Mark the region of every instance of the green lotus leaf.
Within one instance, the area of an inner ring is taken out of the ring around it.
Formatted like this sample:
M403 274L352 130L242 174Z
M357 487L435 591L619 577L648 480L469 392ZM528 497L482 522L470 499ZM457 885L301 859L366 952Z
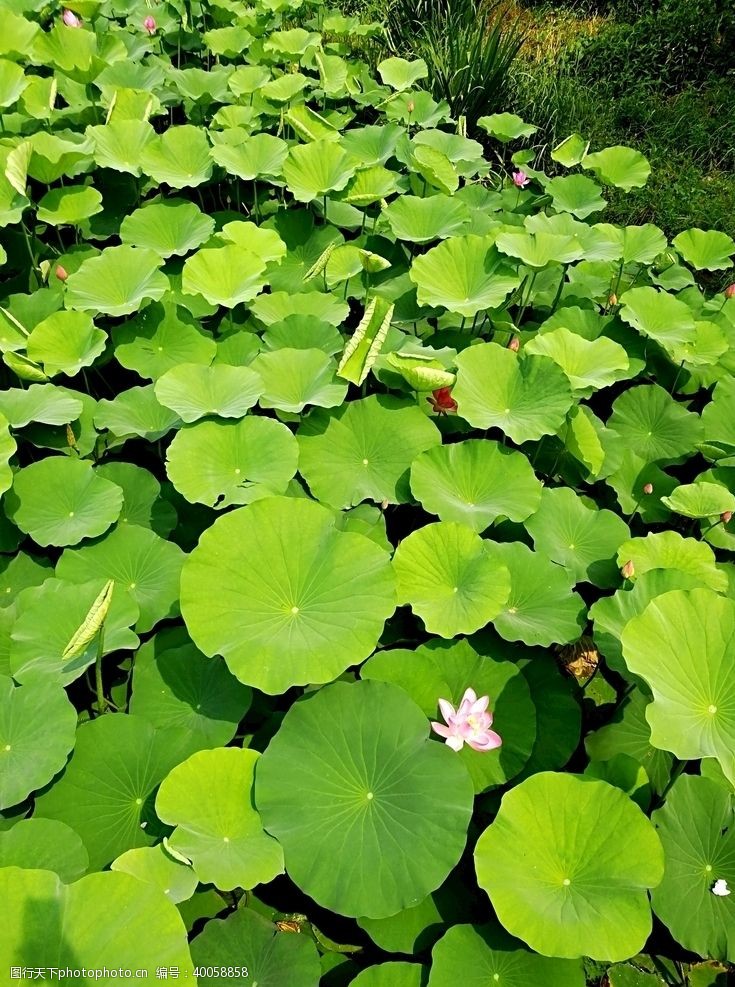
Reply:
M607 427L618 433L623 447L634 451L636 456L642 460L642 464L658 462L678 462L690 455L703 438L703 426L699 416L689 411L657 384L641 384L627 390L613 403L613 412L607 423Z
M427 243L436 239L445 239L459 234L468 228L470 221L470 213L468 207L458 199L447 195L439 194L423 198L412 195L398 196L382 213L397 238L416 243Z
M540 983L547 987L584 987L586 980L582 963L574 960L555 959L533 953L523 942L511 936L496 923L484 925L457 925L450 928L432 950L432 969L427 987L451 987L459 980L468 987L478 987L495 982L512 987L537 987Z
M674 512L690 518L711 518L727 512L735 512L735 496L721 484L699 481L689 484L684 484L678 487L668 496L662 497L662 502Z
M333 141L321 139L307 144L297 145L291 148L282 168L282 174L289 189L297 201L307 202L326 196L329 192L343 190L355 173L358 162Z
M0 894L9 907L10 915L0 947L0 962L9 970L28 955L33 957L33 963L46 969L62 970L75 969L146 971L146 976L153 978L157 969L175 967L183 979L194 978L194 969L190 957L185 927L176 907L157 889L126 873L92 873L71 885L63 884L57 875L45 870L26 870L10 867L0 870ZM106 987L114 982L114 977L94 978Z
M580 259L585 255L584 247L574 235L560 235L546 232L530 233L522 231L503 231L496 237L495 242L499 250L503 253L521 260L526 266L540 270L552 263L567 264Z
M403 131L398 125L390 124L374 125L352 128L344 133L341 139L342 147L352 156L359 160L363 166L368 167L379 164L385 164L388 159L393 156L398 140Z
M84 220L102 211L102 196L97 189L90 186L68 186L63 188L51 190L43 196L38 204L37 219L52 226L71 225L78 225Z
M607 203L601 194L600 189L597 183L583 175L573 175L553 178L546 183L546 192L551 195L553 207L557 212L570 213L580 219L584 219L594 212L602 210Z
M185 634L163 633L145 643L136 654L129 711L148 720L158 729L179 728L186 737L186 747L182 754L182 759L199 750L226 745L232 740L250 705L252 694L250 689L236 681L221 660L206 659L191 643Z
M588 151L590 142L577 133L573 133L568 137L561 141L550 153L551 158L566 168L570 168L581 163Z
M296 61L311 47L318 47L321 42L321 35L315 32L309 32L302 28L294 28L290 30L277 30L272 32L264 44L264 52L283 54Z
M442 721L437 700L445 699L458 709L467 688L472 688L479 695L489 695L494 729L499 733L503 742L501 747L491 751L478 752L465 745L458 755L468 769L477 794L493 786L504 785L524 768L531 754L536 736L536 713L526 679L513 662L480 656L465 640L452 643L433 641L414 651L380 651L365 663L360 672L362 678L392 683L403 688L431 719Z
M82 583L94 578L112 579L123 588L128 590L140 607L140 617L135 626L138 631L149 631L158 621L178 614L179 576L185 553L175 544L164 540L146 528L128 525L117 527L96 543L76 550L66 549L57 563L56 572L59 578L74 583Z
M388 121L392 123L400 122L407 126L414 126L433 127L450 117L449 105L444 101L438 103L431 97L429 93L422 90L409 90L397 93L385 104L385 111Z
M510 267L494 245L492 237L467 235L452 237L415 259L410 270L410 277L418 287L418 302L423 305L439 305L466 318L474 316L483 309L500 307L507 297L521 282L516 270Z
M640 951L650 932L652 923L647 891L661 881L664 867L663 850L652 824L629 798L606 782L544 771L529 778L504 795L497 817L479 839L474 853L479 884L487 892L501 924L512 934L520 935L531 948L545 956L573 958L585 955L595 959L624 960ZM521 857L516 850L520 844L525 850Z
M337 683L292 706L259 763L254 797L265 827L283 846L287 872L297 885L319 903L343 915L383 918L418 901L441 884L463 851L472 808L472 785L463 765L445 745L429 742L426 716L401 689L387 683L371 682ZM287 794L298 784L299 811L294 813ZM313 855L313 835L318 830L324 854Z
M644 679L653 692L654 700L646 713L651 729L651 744L684 759L715 756L731 783L735 777L735 717L731 711L735 685L732 656L735 645L735 603L706 588L688 591L675 590L653 599L641 615L632 619L622 631L623 655L630 670Z
M249 95L258 91L271 77L270 69L264 65L243 65L236 68L234 72L229 76L228 87L236 96Z
M149 305L136 317L113 330L113 337L115 344L115 357L122 366L135 371L142 377L155 380L171 369L183 364L196 364L210 365L217 351L217 345L211 337L201 331L195 320L169 300Z
M150 249L123 245L116 247L108 247L98 256L85 260L77 271L69 276L65 288L65 303L67 308L116 316L131 314L139 309L145 299L159 300L169 288L168 278L159 270L163 262L161 257Z
M119 517L122 506L122 491L115 484L96 475L91 465L84 461L52 456L21 469L15 476L12 494L5 498L6 510L16 525L42 546L64 546L77 544L85 538L92 538L104 533Z
M290 107L285 117L286 121L290 124L297 136L306 142L323 139L335 141L339 139L339 130L324 117L304 104L299 104Z
M414 147L408 166L419 175L429 185L442 193L451 194L458 190L459 184L459 174L446 154L434 147L421 145Z
M163 781L156 797L156 812L161 820L176 828L167 842L173 850L189 858L200 882L213 884L222 890L231 890L236 887L250 888L270 881L283 871L283 852L278 842L264 832L260 817L252 804L252 790L256 764L261 755L256 751L233 748L221 748L197 752L174 768Z
M12 428L21 428L32 422L41 422L49 424L60 425L75 421L81 415L83 406L81 401L71 397L63 389L51 384L33 384L26 389L10 388L0 391L0 412Z
M667 242L665 235L658 227L652 224L646 224L639 226L630 225L623 227L619 227L609 224L596 224L594 230L620 246L615 256L610 256L603 259L620 259L625 263L652 264L656 258L666 250Z
M184 363L166 372L155 384L155 394L159 403L175 412L185 422L190 423L207 416L217 416L223 418L242 418L263 393L264 386L261 378L254 370L247 367L237 367L220 364L210 366Z
M709 546L692 538L686 537L672 530L668 530L632 539L623 543L618 550L618 562L621 567L630 561L635 569L632 578L636 578L652 570L663 569L672 569L694 576L711 589L724 592L728 583L724 573L717 568L714 553Z
M603 587L616 586L620 580L616 557L619 546L630 538L630 530L622 519L611 511L587 506L575 492L568 488L547 489L543 491L539 508L524 524L533 539L535 550L555 562L565 567L575 583L587 581Z
M348 314L349 306L333 294L314 291L299 294L282 291L276 291L258 297L251 307L252 314L267 326L280 322L292 315L316 317L335 326L340 326Z
M388 169L381 165L373 165L373 166L359 170L355 176L348 185L342 200L354 206L364 207L388 198L400 190L399 180L400 176L394 171Z
M157 732L145 719L128 715L101 716L78 726L74 753L63 774L53 786L36 799L35 816L63 821L79 834L88 852L92 869L100 869L127 850L152 844L157 838L153 825L152 798L156 788L171 769L174 760L166 732Z
M313 430L305 422L299 431L300 464L299 469L314 496L324 503L334 507L347 508L368 499L377 502L401 503L410 500L407 474L412 462L420 453L441 443L441 436L435 425L414 405L391 398L375 395L358 401L349 402Z
M26 57L39 30L39 25L29 20L19 13L15 13L6 6L3 16L3 35L0 41L0 53L4 56L12 56L14 60Z
M703 438L707 445L706 452L708 459L719 459L726 455L732 455L735 451L735 379L727 376L717 382L712 393L712 399L702 411L701 419L704 430ZM0 410L2 410L2 399L0 395Z
M201 249L184 263L182 287L185 294L199 294L212 304L232 308L241 302L251 301L267 282L267 276L263 277L266 270L266 263L260 257L241 246L235 244L222 247Z
M219 234L220 238L230 243L234 243L247 249L266 262L276 261L280 262L287 255L287 246L275 230L259 227L252 222L235 221L225 224Z
M276 350L285 348L302 349L319 349L331 356L341 351L344 344L343 338L335 327L313 316L299 316L293 315L268 327L261 339L265 350Z
M627 192L634 188L644 187L647 182L651 171L650 163L640 152L626 146L619 145L606 148L599 152L585 155L581 163L583 168L593 171L600 182L620 188Z
M273 923L249 908L242 908L232 913L227 918L208 921L203 930L191 943L191 953L200 970L198 980L201 987L222 987L222 979L217 976L209 977L205 971L219 967L242 968L247 963L248 977L260 987L317 987L320 981L321 971L318 951L310 936L282 934Z
M521 641L527 645L540 645L546 647L553 643L563 644L576 640L582 632L584 609L583 601L572 589L573 579L565 569L520 543L492 544L492 557L509 570L511 579L510 595L502 611L493 621L495 628L502 638L509 641Z
M104 351L108 336L100 329L96 328L91 316L83 312L67 311L58 311L39 323L32 331L27 340L27 354L29 359L43 365L46 375L51 376L61 373L71 376L78 374L83 367L90 366Z
M259 93L264 99L277 105L282 105L290 102L309 85L309 79L300 72L290 72L275 79L270 80L259 88Z
M694 228L681 233L671 242L686 263L698 270L724 270L733 267L732 256L735 252L735 241L726 233L714 230L704 231L700 229Z
M199 882L192 868L175 859L169 855L161 844L153 847L142 847L126 851L111 862L111 871L129 874L141 881L158 889L174 904L191 898Z
M452 396L458 403L460 415L476 428L498 427L518 443L555 433L563 422L572 402L572 395L566 375L549 357L533 355L518 357L516 353L495 343L484 343L469 347L459 354L456 360L457 380Z
M76 712L62 687L56 682L46 682L34 679L24 685L16 686L11 678L3 675L0 679L0 757L3 767L0 777L0 808L12 806L24 800L30 793L43 787L64 767L69 753L75 745Z
M427 78L428 74L427 64L421 57L410 61L400 57L391 57L381 61L376 67L383 83L398 91L410 89L417 81Z
M718 896L711 892L717 880L725 880L730 887L735 886L735 832L732 828L733 795L707 778L683 775L667 795L665 806L653 813L652 819L664 848L666 863L663 880L652 894L652 905L655 913L684 948L702 955L724 960L735 956L735 903L726 896Z
M140 157L140 166L144 174L151 177L157 184L164 184L176 189L195 187L206 181L211 177L213 166L210 156L210 147L203 129L195 126L183 125L169 128L161 135L156 137L143 148Z
M206 215L193 203L177 199L165 199L142 207L124 218L120 230L121 242L152 250L163 258L186 254L200 246L214 231L214 220Z
M373 965L362 970L351 983L357 987L423 987L425 980L426 968L416 963L401 961L393 961Z
M94 417L94 424L99 430L108 429L121 443L133 436L145 437L150 441L155 441L165 435L181 421L176 413L164 407L157 401L153 384L143 387L135 387L122 391L112 400L99 400Z
M504 143L523 137L531 136L539 129L535 126L526 123L516 114L504 112L479 117L477 121L478 126L497 139Z
M55 872L65 884L75 881L87 871L89 862L88 855L80 838L70 827L58 821L39 818L25 818L18 821L10 830L0 833L0 868L18 867L30 870L46 870Z
M261 338L252 331L234 329L236 330L222 335L217 342L217 349L213 365L224 365L238 367L245 367L250 365L261 349Z
M674 296L652 287L638 287L625 292L621 299L620 318L643 334L655 340L665 347L672 345L692 343L695 337L695 318L689 306Z
M194 642L206 654L221 654L238 679L274 695L294 685L330 681L350 665L362 661L374 648L385 622L395 608L394 580L387 554L362 535L336 530L332 511L308 500L280 497L263 500L218 518L205 532L184 566L181 588L183 616ZM240 564L244 556L249 565Z
M259 417L248 417L236 422L204 421L180 430L169 447L166 466L168 475L177 490L191 503L202 503L217 509L249 503L272 495L285 493L289 482L296 473L298 458L297 442L287 427L279 422Z
M13 480L13 471L9 464L11 458L16 451L17 446L15 440L10 433L9 424L6 418L0 413L0 494L4 493L11 487Z
M161 495L161 485L151 472L128 462L112 461L96 467L97 475L118 485L123 493L123 505L118 521L119 525L137 525L151 529L163 537L167 536L176 524L176 511Z
M346 344L337 369L337 374L346 380L358 385L363 383L371 369L377 360L390 328L394 307L390 302L376 295L369 303L358 326Z
M486 551L482 540L471 528L450 521L430 524L411 533L401 542L395 553L394 562L400 604L410 604L414 612L421 617L428 631L447 638L476 631L499 615L509 596L510 581L507 569Z
M605 337L588 340L564 327L560 327L534 337L524 346L525 353L550 357L564 372L574 392L582 396L589 396L594 392L630 376L630 365L628 356L622 345Z
M413 389L418 392L427 392L442 388L452 387L456 379L454 374L444 369L439 361L426 354L405 352L401 353L392 352L387 355L387 365L398 373L408 384Z
M9 607L15 600L20 592L27 588L41 585L51 574L51 565L44 559L38 560L22 552L18 552L11 557L3 559L0 563L0 598L3 602L5 607Z
M95 163L99 166L138 177L142 174L142 158L145 151L156 139L156 133L147 121L133 119L131 120L112 120L105 125L91 126L87 128L86 135L92 142Z
M279 177L288 153L288 146L284 140L266 133L259 133L252 135L245 135L242 142L234 145L220 144L214 146L210 151L212 158L230 174L246 181L264 177Z
M258 374L262 382L259 403L262 408L273 408L292 413L301 412L308 405L331 408L342 404L347 394L347 384L336 378L337 364L332 358L319 349L304 349L282 348L274 351L259 354L253 362L251 371Z

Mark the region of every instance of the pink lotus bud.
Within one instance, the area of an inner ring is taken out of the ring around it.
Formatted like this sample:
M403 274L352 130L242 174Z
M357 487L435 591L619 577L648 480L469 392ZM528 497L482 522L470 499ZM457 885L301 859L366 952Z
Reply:
M513 173L512 178L514 185L520 189L524 188L530 183L530 179L529 179L524 171L520 170Z
M643 487L643 493L647 495L649 495L654 492L653 491L653 485L649 482L650 483L646 483Z
M508 349L514 352L518 352L520 348L520 339L514 335L510 339L507 345Z
M615 307L618 303L618 299L616 294L612 293L608 299L608 307Z
M720 515L720 519L722 523L726 524L730 522L733 516L733 511L727 510Z
M731 283L733 284L728 285L724 292L726 299L731 299L735 297L735 283Z
M621 575L626 579L630 579L634 576L635 572L634 564L632 560L628 560L621 569Z
M149 15L143 20L143 26L149 35L154 35L157 29L156 21L154 17Z
M62 16L62 21L67 27L74 28L80 28L83 20L72 11L68 9L64 9Z
M68 277L68 273L64 267L60 265L56 265L55 274L58 280L62 282L66 281Z

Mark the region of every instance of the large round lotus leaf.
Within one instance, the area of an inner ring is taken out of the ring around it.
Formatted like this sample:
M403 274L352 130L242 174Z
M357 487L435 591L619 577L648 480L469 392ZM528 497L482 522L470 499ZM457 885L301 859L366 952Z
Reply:
M425 198L409 195L399 196L383 211L383 215L388 222L395 236L399 239L415 243L427 243L436 239L443 239L457 235L469 226L470 216L468 207L455 197L439 194Z
M619 546L630 537L630 531L626 523L612 511L590 507L570 488L546 488L543 492L540 505L536 513L526 521L525 526L533 538L536 551L566 568L574 582L588 581L600 586L617 586L620 577L616 557Z
M144 150L155 138L155 133L148 121L119 119L111 121L104 125L89 127L87 133L94 145L94 160L98 166L139 177L141 173L141 157Z
M314 496L321 501L334 507L347 508L367 499L379 502L399 503L409 500L408 469L419 454L441 443L441 436L435 425L416 406L388 397L375 395L346 404L333 416L302 425L298 435L300 451L300 471Z
M45 870L26 870L11 867L0 870L0 895L9 909L0 950L0 962L6 971L17 965L48 969L110 971L110 976L94 976L94 983L107 987L120 983L118 971L147 970L147 978L153 979L157 969L175 967L184 981L194 976L184 924L175 906L157 889L127 874L109 872L91 874L70 885L63 884L57 875Z
M136 630L148 631L160 620L178 613L179 579L184 553L178 546L159 537L153 531L137 526L120 526L96 543L76 550L67 549L57 563L56 571L58 578L81 584L95 578L112 579L130 592L140 608L140 617L136 624Z
M222 654L236 678L271 694L282 693L292 685L329 682L349 666L363 660L373 651L385 622L395 608L394 579L387 554L363 535L336 530L332 511L306 499L268 498L219 518L204 534L186 562L181 579L182 613L193 640L206 655Z
M231 890L236 887L250 888L270 881L283 872L283 852L278 842L264 832L259 814L252 804L252 790L256 763L261 756L257 751L235 748L219 748L197 752L176 766L162 782L156 798L156 813L163 822L176 827L168 842L172 850L190 859L195 872L202 883L212 883L221 890Z
M415 259L410 270L410 278L418 287L418 302L422 305L441 306L464 317L472 317L482 310L500 307L507 297L520 283L520 277L494 245L494 237L467 235L452 237Z
M188 900L193 895L199 882L196 875L191 867L169 855L161 843L153 847L142 847L126 851L112 862L110 870L129 874L140 880L157 888L173 903Z
M330 192L343 189L355 173L358 161L342 149L339 145L328 139L320 139L307 144L300 144L291 148L282 168L282 174L290 191L296 200L306 202L325 196Z
M423 712L396 686L379 682L337 683L292 706L258 765L255 798L265 826L283 845L288 874L302 890L324 906L344 915L384 918L416 902L438 887L456 864L465 844L472 807L473 787L465 768L447 746L429 741L429 725ZM322 852L316 855L312 851L317 833ZM294 812L294 792L298 792L297 807Z
M347 394L347 383L336 378L337 363L320 349L304 349L282 348L268 353L261 353L254 361L251 368L262 377L262 395L259 402L262 408L273 408L292 413L299 413L308 405L330 408L341 405Z
M501 924L541 955L572 958L586 956L601 960L624 960L642 949L652 925L647 889L657 886L663 876L663 849L650 821L626 795L604 781L544 771L529 778L504 795L497 817L479 839L474 854L479 885L487 892Z
M155 384L155 394L159 403L175 412L185 422L190 423L206 416L217 416L223 418L242 418L263 393L263 381L255 371L247 367L237 367L220 364L210 366L184 363L164 373Z
M185 756L198 750L227 745L232 740L250 705L253 692L233 678L222 659L207 659L190 643L173 642L173 646L167 646L166 636L158 636L147 642L136 654L132 680L132 694L129 708L131 713L149 720L157 729L182 728L181 733L186 735L188 748Z
M620 227L609 224L596 224L594 230L618 248L614 256L610 255L599 259L619 259L626 263L652 264L656 258L666 250L667 240L662 231L655 225L649 223L638 226L632 225ZM579 233L584 236L584 229Z
M684 948L700 955L730 961L735 955L735 902L731 896L716 896L712 890L717 880L726 880L731 892L735 884L735 830L733 826L733 795L707 778L683 775L668 793L664 807L654 812L652 819L664 847L665 867L663 880L652 894L652 905L655 913Z
M684 484L678 487L668 496L661 498L662 502L674 512L690 518L708 518L735 511L735 496L720 484L700 481L689 484Z
M0 833L0 868L13 866L31 870L49 870L57 874L64 883L71 883L86 873L89 863L88 855L80 838L70 827L60 821L38 818L26 818L18 821L10 830Z
M330 324L312 316L297 316L293 315L268 327L261 339L265 350L276 350L285 348L304 349L318 349L331 356L343 350L344 340L337 329Z
M506 112L484 115L477 120L478 125L489 134L504 143L520 138L533 135L539 128L524 122L522 118L515 114Z
M164 407L157 401L153 384L143 387L133 387L120 392L111 400L99 400L94 418L94 424L98 430L108 429L121 443L132 436L139 436L153 442L165 435L181 421L176 413Z
M0 808L15 805L46 784L62 769L75 742L76 712L63 689L57 682L31 681L26 685L16 686L11 678L0 675L0 804Z
M615 402L607 426L617 432L623 441L624 447L635 450L636 454L646 462L677 462L691 455L703 438L702 422L698 415L688 411L657 384L642 384L625 391Z
M644 679L653 693L654 700L646 713L651 729L651 744L684 759L707 757L717 757L725 774L732 782L735 777L735 603L708 589L696 589L689 591L676 590L653 599L641 615L632 619L622 631L623 652L628 669Z
M195 187L210 179L213 167L210 155L210 148L204 128L187 125L170 128L150 142L143 148L140 158L140 165L143 172L159 184L165 184L175 189Z
M644 538L639 537L623 543L618 550L618 562L621 568L628 562L632 563L635 573L629 578L636 578L651 570L662 569L674 570L694 576L705 585L715 590L725 591L727 587L727 578L724 572L717 568L714 552L709 546L692 538L684 537L677 532L669 530L656 533L649 532Z
M442 722L437 700L445 699L458 709L466 690L471 687L478 696L489 695L494 729L502 738L502 746L492 751L476 752L466 744L458 755L465 765L478 793L491 787L504 784L520 772L529 759L536 735L536 713L526 679L513 662L481 656L464 639L454 643L432 642L412 652L380 651L361 668L361 677L393 683L404 689L432 720Z
M454 522L436 522L414 531L402 540L393 558L397 580L399 604L410 604L414 612L421 617L428 631L447 638L476 631L498 616L508 599L510 588L510 578L506 567L485 549L485 543L470 527Z
M141 467L126 462L112 461L95 468L98 475L118 485L123 490L123 504L118 524L127 524L138 525L149 528L165 538L176 524L176 511L161 495L161 485L151 472Z
M95 537L105 532L120 516L123 498L122 491L116 484L97 476L89 462L62 456L52 456L24 468L15 475L13 490L5 499L6 510L15 524L42 546L64 546L77 544L84 539Z
M520 259L525 266L539 270L546 267L551 263L568 264L580 259L584 256L584 249L578 238L573 235L558 234L540 230L530 233L523 230L503 230L496 236L495 243L502 253Z
M704 439L707 444L707 457L711 459L718 459L725 455L732 455L735 451L735 378L728 376L717 382L712 394L712 399L705 407L702 413L701 418L704 429ZM0 398L0 411L3 405Z
M314 316L337 327L346 319L350 306L333 294L315 291L301 293L282 291L276 291L258 296L251 308L252 314L267 326L280 322L292 315L303 316Z
M621 345L605 337L588 340L562 326L531 339L525 346L524 352L550 357L564 372L574 392L585 397L615 382L630 376L628 355Z
M546 647L553 643L563 644L576 640L580 635L584 626L584 604L579 595L572 591L573 579L565 569L519 542L492 545L492 556L509 570L511 579L510 595L502 611L492 622L502 638L509 641L520 641L528 645L540 645Z
M98 256L86 259L75 273L69 275L65 285L65 304L67 308L115 316L123 316L137 311L145 299L159 300L169 288L168 279L159 269L164 261L158 254L147 248L123 245L115 247L108 247Z
M136 317L113 331L116 358L121 365L145 378L156 379L169 370L184 364L195 364L210 365L216 353L217 345L213 339L201 331L193 319L173 304L153 303Z
M393 961L374 965L362 970L355 979L351 981L352 987L424 987L427 968L419 964L402 961Z
M501 516L522 522L537 510L541 501L542 486L526 457L491 440L470 440L431 448L417 457L411 466L411 490L425 509L443 520L463 523L479 533Z
M70 225L78 225L84 220L102 211L102 196L98 190L89 186L68 186L64 188L53 189L46 193L38 203L37 220L53 226Z
M649 162L641 153L629 147L617 145L592 154L585 155L582 161L582 165L585 169L592 170L603 184L610 185L629 191L633 188L641 187L646 184L651 171Z
M47 579L43 585L24 591L17 603L18 616L10 632L9 659L13 676L19 681L29 681L41 673L66 685L77 679L94 660L99 650L100 640L97 634L79 654L64 658L64 652L94 607L96 601L105 587L106 580L98 578L88 581L84 573L85 582L79 585L57 579ZM115 585L105 620L103 653L136 649L139 639L129 628L138 618L139 610L129 592L121 585Z
M603 209L607 202L602 196L598 184L584 175L572 175L556 177L546 183L546 192L551 195L554 209L558 212L570 213L580 219L584 219L592 213Z
M630 289L622 295L621 300L620 318L647 336L657 341L663 346L690 343L695 339L695 321L693 312L683 301L666 292L647 286Z
M219 238L227 243L233 243L246 248L266 262L279 262L287 255L287 246L276 230L266 228L258 226L254 223L236 220L225 224L219 234Z
M47 376L52 376L61 373L74 377L83 367L89 367L105 348L107 337L103 331L95 327L91 317L83 312L60 311L53 314L38 324L33 330L27 340L27 355L30 360L42 365Z
M52 384L32 384L28 389L10 388L0 391L0 412L13 428L21 428L32 422L40 422L57 425L75 421L82 414L83 408L82 401L69 396L68 392Z
M288 483L296 473L298 458L298 444L289 429L283 423L260 417L248 417L236 422L204 421L180 430L169 447L166 464L168 476L178 491L190 502L203 504L220 509L239 504L247 504L271 495L285 493Z
M308 935L281 933L274 924L251 909L240 908L225 919L213 919L206 924L203 930L191 943L191 954L200 971L222 967L234 968L247 966L249 982L260 987L317 987L321 974L319 955L312 939ZM200 972L198 978L199 987L237 987L248 981L236 976L226 979Z
M243 180L254 180L260 177L276 177L280 175L288 153L288 145L281 139L266 133L244 136L242 142L235 145L221 144L215 145L211 150L212 158L229 173Z
M480 926L456 925L448 930L433 949L431 973L427 987L454 987L458 982L467 987L483 987L496 983L505 987L565 987L585 987L586 979L582 963L577 960L554 959L531 952L521 941L512 937L499 925L494 923Z
M484 343L466 348L457 357L457 382L451 394L458 404L458 413L474 427L484 429L498 427L515 442L520 443L555 433L562 424L572 403L572 395L566 375L552 360L544 356L518 357L514 352L495 343Z
M51 574L51 564L46 559L36 559L22 552L18 552L12 556L5 556L0 562L0 600L5 608L9 607L15 600L20 592L27 588L41 585Z
M46 792L36 799L35 816L60 820L73 828L82 839L89 854L91 869L100 869L129 848L151 845L159 835L153 832L152 796L157 787L170 770L175 759L165 732L157 732L145 719L123 714L101 716L78 727L74 754L61 777Z
M123 220L120 230L120 237L123 243L148 248L164 258L176 255L184 255L200 246L213 233L215 224L212 218L203 214L194 203L179 199L164 199L136 210Z
M700 229L692 228L677 235L672 242L674 246L686 263L698 270L724 270L733 266L732 256L735 252L735 241L726 233L713 230L704 231Z
M233 308L239 303L253 300L266 282L266 263L256 254L239 245L234 244L221 247L201 249L184 263L182 286L184 294L199 294L212 304Z

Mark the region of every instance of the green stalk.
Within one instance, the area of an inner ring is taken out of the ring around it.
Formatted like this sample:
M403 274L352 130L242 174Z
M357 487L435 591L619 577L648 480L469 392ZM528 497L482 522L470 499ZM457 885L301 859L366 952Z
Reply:
M105 627L104 622L100 628L95 666L95 682L97 702L97 715L103 715L107 710L107 702L105 698L103 689L102 666L102 662L104 646L104 631Z

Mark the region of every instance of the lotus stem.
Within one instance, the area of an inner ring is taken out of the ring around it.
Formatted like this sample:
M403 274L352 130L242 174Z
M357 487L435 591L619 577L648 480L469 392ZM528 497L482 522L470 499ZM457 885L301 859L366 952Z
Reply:
M97 715L102 715L107 711L108 705L104 695L102 672L102 662L104 647L104 636L105 624L103 622L100 628L95 666L95 683L97 702Z

